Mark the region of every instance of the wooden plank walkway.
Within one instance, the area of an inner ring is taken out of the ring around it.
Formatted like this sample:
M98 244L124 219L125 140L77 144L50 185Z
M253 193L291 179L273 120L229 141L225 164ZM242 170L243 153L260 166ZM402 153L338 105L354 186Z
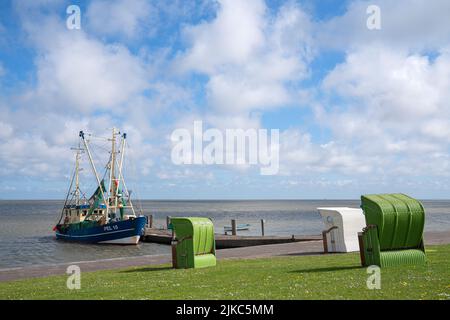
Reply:
M233 236L231 235L215 234L216 247L217 249L236 248L254 246L299 242L310 241L317 241L322 240L322 235L315 235L305 236L296 235L288 237L274 236ZM162 244L170 244L172 237L171 231L164 229L156 229L146 228L145 233L142 239L143 242L150 242Z

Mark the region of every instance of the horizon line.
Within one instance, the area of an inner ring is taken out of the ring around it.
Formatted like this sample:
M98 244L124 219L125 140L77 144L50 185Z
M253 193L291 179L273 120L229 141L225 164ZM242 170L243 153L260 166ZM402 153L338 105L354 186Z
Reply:
M147 198L145 199L135 199L132 201L196 201L359 201L361 198L272 198L268 199L248 198L229 198L225 199L217 198L204 198L200 199L192 198L181 198L177 199L171 198L163 198L159 199L155 198ZM0 201L64 201L64 199L52 198L26 198L22 199L0 199ZM418 200L425 201L450 201L450 198L418 198Z

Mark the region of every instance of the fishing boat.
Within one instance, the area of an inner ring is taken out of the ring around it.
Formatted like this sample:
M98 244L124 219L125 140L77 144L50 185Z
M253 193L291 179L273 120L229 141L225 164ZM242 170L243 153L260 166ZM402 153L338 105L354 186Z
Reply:
M112 138L106 140L112 142L103 178L100 178L91 152L90 141L83 131L79 131L79 141L75 157L75 167L62 211L58 222L53 229L56 234L56 238L62 240L88 243L137 244L145 229L146 217L142 215L137 216L123 176L124 157L127 134L121 134L117 129L113 128L112 133ZM82 154L86 154L95 179L95 191L88 199L80 187L80 160Z

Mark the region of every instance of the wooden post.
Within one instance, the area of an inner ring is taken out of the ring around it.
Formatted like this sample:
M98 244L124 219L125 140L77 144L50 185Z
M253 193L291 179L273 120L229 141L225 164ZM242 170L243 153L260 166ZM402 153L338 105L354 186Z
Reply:
M364 248L363 233L359 232L358 235L358 239L360 251L360 255L361 265L364 266L366 265L365 261Z
M263 219L261 219L261 233L263 237L265 235L265 231L264 226L265 228L264 223L265 225L265 220Z
M146 216L147 218L147 228L153 228L153 215L149 214L151 215Z
M323 243L324 253L328 253L327 235L327 231L323 231L322 234L323 239Z
M171 217L169 216L167 216L166 219L166 223L167 229L169 229L170 221Z
M329 233L333 230L338 228L337 226L333 226L327 230L325 230L322 232L323 244L324 249L324 253L328 253L329 251L327 239L327 234ZM333 245L335 242L332 235L330 235L331 238L330 243L331 241L332 246L331 250L335 250L335 246L333 246Z
M234 236L237 235L237 230L236 221L237 220L233 219L231 221L232 232L232 236L233 234Z
M148 226L149 228L153 228L153 215L149 215L148 217L147 215L148 221Z

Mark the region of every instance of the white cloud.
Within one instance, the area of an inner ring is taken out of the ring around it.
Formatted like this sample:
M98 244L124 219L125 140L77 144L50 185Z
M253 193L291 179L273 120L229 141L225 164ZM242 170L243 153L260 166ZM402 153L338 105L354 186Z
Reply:
M418 175L420 171L410 170L426 159L420 168L432 175L448 165L448 161L440 156L447 145L448 137L443 129L448 127L448 77L447 55L442 45L447 41L447 33L428 25L433 41L421 41L421 46L414 46L414 36L407 38L401 29L408 23L420 20L423 1L413 2L412 15L403 13L408 22L391 19L406 3L394 4L381 2L383 29L393 34L387 36L382 32L368 36L366 10L368 3L359 1L351 4L345 16L314 24L301 8L291 3L284 6L273 16L258 2L247 2L247 22L252 22L248 30L254 35L247 41L240 41L250 34L238 32L242 14L228 15L227 10L239 12L242 8L233 1L223 1L215 19L187 29L191 48L187 50L181 60L184 68L206 74L209 80L206 87L212 115L207 117L210 123L219 127L258 125L258 116L254 117L254 111L283 106L293 101L294 96L288 84L297 83L309 75L309 64L315 56L318 46L336 48L347 51L346 61L330 72L317 92L330 93L330 99L323 102L327 108L316 107L317 119L321 127L331 129L330 142L320 145L312 142L311 135L297 130L287 130L282 134L281 173L288 175L301 175L310 172L343 174L349 176L375 173L380 175L400 171ZM411 53L412 49L430 49L441 50L436 60L419 53ZM441 20L441 7L433 5L428 8ZM224 50L235 37L239 38L233 51ZM437 166L429 166L430 161L440 160ZM342 103L334 103L336 96ZM227 34L222 29L230 30Z
M250 58L252 54L262 46L264 41L264 36L263 31L265 22L264 17L266 8L263 1L257 0L244 1L234 0L222 0L220 3L220 8L216 18L211 22L207 22L186 28L185 32L188 39L192 42L192 46L184 61L186 68L193 69L206 73L212 73L228 64L238 64L245 63Z
M288 83L304 78L308 73L307 63L312 57L312 43L308 33L311 23L308 16L297 6L293 4L287 4L280 9L275 16L270 15L263 1L256 0L246 1L225 0L220 2L220 7L214 20L192 27L187 28L186 32L191 46L180 59L180 65L186 70L193 70L207 75L209 79L206 89L209 102L216 112L226 115L241 115L246 117L250 111L278 107L291 101L291 94Z
M116 0L112 1L100 0L91 3L87 9L86 18L89 30L101 35L114 36L123 36L126 38L134 38L150 32L149 26L154 24L156 17L152 15L154 10L150 1L142 0Z
M448 129L450 125L450 63L448 47L450 43L450 26L448 19L449 1L414 1L354 1L344 15L318 24L315 29L322 49L332 48L346 52L345 61L336 67L325 77L321 91L329 95L315 110L318 122L324 127L330 129L333 140L350 150L355 158L371 167L371 173L380 177L387 176L393 181L395 176L401 177L414 176L432 176L438 179L448 176L450 139ZM382 31L369 31L366 27L366 9L369 4L375 4L381 7ZM426 54L430 51L434 52L432 56Z
M422 133L430 137L450 142L450 121L447 119L441 119L437 118L428 121L424 123L421 129Z
M435 63L431 64L427 56L411 55L385 48L369 47L371 48L363 48L348 55L345 63L338 66L324 80L325 89L331 88L341 95L356 98L363 98L367 104L371 105L376 113L388 121L395 121L401 119L422 117L435 114L443 108L442 94L450 82L445 76L449 67L445 61L448 57L440 56Z
M103 135L105 129L112 125L111 118L102 116L89 118L82 118L52 113L31 113L26 109L19 109L13 112L4 111L3 115L6 123L1 123L0 148L2 152L0 157L3 164L2 171L5 175L60 177L67 174L73 165L73 153L69 148L77 146L79 131L89 127L93 134Z
M431 1L423 0L398 0L394 1L386 0L354 1L350 3L345 14L317 24L315 32L322 47L333 48L344 51L363 45L381 44L397 48L404 48L417 51L428 50L438 50L450 42L450 25L448 21L448 12L450 12L450 2L446 0L435 0ZM369 16L365 11L369 5L376 5L380 7L381 13L381 30L369 30L365 24Z
M69 148L77 145L79 131L84 130L98 136L105 136L114 125L130 131L129 137L136 151L130 153L130 158L140 158L138 170L145 175L152 164L151 155L155 153L146 140L134 130L133 121L139 119L134 125L144 129L147 117L152 115L151 102L145 95L147 89L151 87L151 74L148 74L148 65L140 56L132 54L124 45L108 44L89 36L82 30L71 31L66 29L64 21L57 18L52 12L50 7L46 7L50 12L42 14L40 4L27 4L21 3L16 5L28 43L36 52L35 64L36 68L36 83L31 83L16 95L8 98L8 105L1 105L2 116L0 140L1 158L3 165L1 169L2 175L22 177L49 177L60 178L68 174L73 163L73 153ZM150 130L141 130L145 134Z
M10 124L0 121L0 139L6 139L12 136L13 130L13 128Z
M412 175L446 175L445 170L449 164L448 149L450 145L449 131L450 123L450 55L444 49L435 60L419 54L411 54L391 48L378 46L380 47L361 48L348 54L345 62L339 65L325 77L323 89L330 94L330 104L337 96L341 102L326 108L319 108L317 114L319 121L331 129L334 137L338 142L350 146L357 156L370 166L386 172L399 172Z
M358 50L349 54L345 63L339 65L324 79L324 89L336 93L347 100L349 104L353 106L356 118L366 117L369 123L360 123L360 126L366 126L373 122L381 124L383 129L392 130L407 135L420 131L423 124L430 120L437 119L448 119L449 114L450 82L450 55L444 50L433 62L426 56L401 52L384 47L371 47ZM349 136L356 134L355 130L363 129L353 122L353 124L336 132L338 134L345 133ZM343 112L344 117L349 114ZM379 134L377 129L374 133Z
M37 51L35 60L37 79L17 98L8 96L8 107L1 105L2 117L0 123L1 175L35 177L61 176L68 173L73 156L68 147L76 144L78 130L83 129L102 135L114 124L128 132L131 146L129 157L139 166L137 178L152 174L173 184L177 179L186 178L183 187L196 178L189 186L196 190L203 179L217 173L221 185L233 186L245 180L245 185L255 185L254 170L231 170L214 167L180 168L170 165L170 146L165 138L173 128L192 126L193 121L203 119L206 126L221 128L259 128L265 111L290 105L312 105L318 123L286 121L292 127L281 134L280 173L290 186L319 186L345 189L351 186L356 190L364 186L390 188L393 180L399 185L430 185L425 178L439 184L450 175L450 70L448 1L375 1L382 9L382 31L369 31L366 27L368 1L353 1L343 16L318 23L294 2L288 2L277 9L271 9L261 0L221 0L209 20L198 23L198 6L177 2L151 3L144 1L96 1L89 4L82 31L67 31L63 19L56 18L65 4L46 1L17 3L28 45ZM320 51L332 48L346 54L345 60L326 76L321 87L302 88L302 81L310 76L311 63ZM179 52L178 39L170 39L161 47L135 48L140 54L135 54L126 45L109 42L115 39L133 45L156 29L167 28L170 19L171 36L176 38L181 27L187 47ZM193 73L207 77L205 86L202 80L190 82ZM199 100L206 100L206 107L195 104ZM301 124L312 128L310 132L300 129ZM42 4L46 5L44 12L36 13ZM164 17L174 9L175 15ZM208 2L209 9L216 3ZM427 50L434 52L428 57Z
M81 33L72 33L64 31L46 45L37 61L38 86L36 89L34 98L43 99L62 106L71 106L83 112L91 112L95 107L104 109L119 106L135 95L146 89L147 83L145 70L138 58L134 56L124 47L120 45L106 45L89 38Z
M312 142L311 134L303 133L298 129L289 129L282 132L280 139L281 146L280 151L280 173L283 175L307 175L321 173L330 173L330 172L348 175L363 174L369 172L373 169L370 163L366 162L365 156L356 154L353 149L348 146L334 142L330 142L326 144L320 145Z
M85 29L77 30L67 30L64 19L58 18L57 11L65 8L61 2L52 3L42 2L18 2L15 6L28 43L36 52L34 61L36 66L37 84L23 95L23 104L39 105L39 108L55 112L65 112L64 108L88 113L100 110L113 110L117 112L124 112L123 108L119 108L127 101L140 94L148 88L151 76L146 63L141 57L130 52L126 46L121 44L108 44L86 33Z

